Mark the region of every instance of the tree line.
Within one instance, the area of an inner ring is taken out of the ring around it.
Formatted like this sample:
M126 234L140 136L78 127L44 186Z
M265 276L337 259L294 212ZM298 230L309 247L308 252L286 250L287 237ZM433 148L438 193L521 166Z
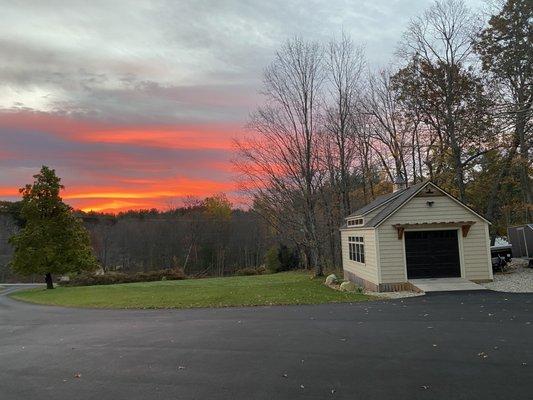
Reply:
M273 61L264 71L262 92L266 102L254 112L248 123L249 135L236 141L237 153L235 164L240 174L240 187L254 199L254 208L277 232L302 250L304 263L314 266L319 275L327 265L340 265L340 241L338 229L347 215L376 196L391 190L391 183L398 175L412 183L429 178L493 221L492 237L504 234L507 225L531 221L533 198L531 182L531 166L533 80L533 3L526 0L510 0L501 3L492 16L484 17L473 12L461 0L445 0L436 2L421 15L411 20L397 47L394 65L374 71L367 67L363 47L344 34L325 44L297 37L289 40L277 51Z
M191 276L218 276L231 275L239 270L256 268L264 264L267 251L277 244L269 228L254 211L235 209L223 193L201 199L189 198L184 206L163 211L154 209L122 212L117 215L93 212L72 211L72 215L83 223L90 239L93 254L99 267L105 272L114 271L129 273L178 268ZM24 279L25 272L37 273L29 278L38 281L43 273L34 268L9 268L15 264L14 251L17 247L11 238L27 228L28 224L23 209L24 201L13 203L3 202L0 206L0 281ZM33 247L38 248L40 253L44 253L45 243L38 237L33 237L39 244ZM34 264L35 259L23 257ZM26 254L26 245L20 252Z
M206 276L219 276L230 275L239 269L256 267L264 263L264 255L272 242L268 227L261 223L259 215L250 210L235 209L224 194L219 194L202 199L189 199L184 206L164 211L154 209L122 212L117 215L107 215L99 213L86 213L80 214L90 232L95 253L104 270L120 270L126 272L145 271L169 268L182 268L187 275Z

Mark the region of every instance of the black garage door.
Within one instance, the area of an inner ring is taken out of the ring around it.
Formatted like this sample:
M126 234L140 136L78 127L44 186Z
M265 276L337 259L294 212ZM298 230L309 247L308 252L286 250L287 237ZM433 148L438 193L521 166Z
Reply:
M430 278L453 277L460 277L460 267L457 234L457 230L442 230L438 231L421 231L405 232L405 239L406 257L408 278Z

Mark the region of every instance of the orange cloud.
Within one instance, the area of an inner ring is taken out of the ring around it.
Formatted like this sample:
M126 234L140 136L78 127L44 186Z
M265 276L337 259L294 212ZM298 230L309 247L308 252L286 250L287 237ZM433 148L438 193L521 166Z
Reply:
M128 209L155 208L161 209L168 208L170 204L177 206L181 205L181 200L187 196L192 196L201 198L206 197L218 192L231 192L235 190L235 185L231 182L217 181L202 179L198 180L182 177L154 180L144 179L139 187L135 188L109 187L95 186L75 187L65 190L63 197L65 201L84 211L96 211L115 212L124 211Z
M169 191L165 192L140 192L136 193L120 191L118 192L113 191L111 192L106 192L97 191L93 192L85 192L65 195L64 199L68 200L77 199L141 199L149 197L157 198L164 197L172 197L178 195L174 192Z
M86 212L90 212L91 211L96 212L117 213L121 211L140 209L160 208L157 203L153 204L146 202L131 202L119 200L115 200L108 202L83 203L76 208Z
M118 128L113 130L97 131L84 133L77 135L76 140L99 143L114 143L135 145L145 147L157 147L177 149L217 149L230 150L232 146L231 138L234 133L223 129L219 127L210 129L196 127L165 128L154 127L148 127L140 129Z
M152 208L165 209L182 205L182 200L188 196L203 198L221 192L229 193L229 198L236 204L241 204L243 200L231 194L235 189L234 184L230 182L222 182L202 180L190 180L181 178L173 182L166 180L161 182L147 181L151 184L136 190L125 190L119 187L103 187L93 186L68 188L61 193L63 200L75 208L86 212L90 211L116 213L132 209L148 209ZM17 188L10 187L0 187L0 197L21 198ZM174 189L162 190L156 190L160 186L174 186Z
M0 197L11 197L18 196L20 195L18 187L12 187L0 186Z
M113 124L96 121L76 120L69 117L37 112L0 112L0 125L4 128L31 130L48 135L53 135L70 141L109 144L127 144L142 147L152 147L178 149L213 149L232 150L232 139L241 129L240 125L219 123L215 124L201 123L203 124L153 125L129 126L121 124Z
M3 157L11 158L1 168L6 164L4 186L0 186L0 198L19 198L18 187L30 182L42 163L55 168L66 186L66 190L62 193L64 200L75 208L90 211L120 212L130 209L153 208L166 209L170 206L180 206L182 199L188 196L202 198L224 191L231 199L236 188L231 176L232 168L230 163L232 140L239 128L230 124L202 124L148 125L130 126L83 119L79 120L65 116L29 111L0 111L0 127L4 140L0 137L0 163ZM22 140L27 133L31 144ZM20 165L15 164L11 159L21 161ZM177 151L162 151L169 149Z

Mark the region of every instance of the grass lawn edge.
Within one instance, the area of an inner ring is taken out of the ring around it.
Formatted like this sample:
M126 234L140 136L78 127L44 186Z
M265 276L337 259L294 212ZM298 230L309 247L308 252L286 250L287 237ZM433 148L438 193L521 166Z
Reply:
M242 277L212 278L172 281L77 287L59 287L51 292L41 288L20 290L7 295L14 300L32 304L85 309L126 309L131 310L162 309L188 309L242 307L261 307L347 303L377 300L382 299L367 294L348 292L339 292L324 285L321 280L310 278L308 274L300 272L288 272L279 274ZM206 289L206 296L201 294ZM109 302L102 302L106 297ZM235 286L227 285L234 282ZM74 296L81 295L81 299Z

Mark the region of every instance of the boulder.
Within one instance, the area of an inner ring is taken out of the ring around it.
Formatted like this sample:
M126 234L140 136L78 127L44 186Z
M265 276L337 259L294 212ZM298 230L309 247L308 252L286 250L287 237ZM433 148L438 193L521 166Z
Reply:
M357 290L357 286L355 283L348 281L346 281L341 283L340 288L341 291L355 292Z
M334 284L338 282L338 279L335 274L331 274L327 276L325 282L326 285L330 285Z

